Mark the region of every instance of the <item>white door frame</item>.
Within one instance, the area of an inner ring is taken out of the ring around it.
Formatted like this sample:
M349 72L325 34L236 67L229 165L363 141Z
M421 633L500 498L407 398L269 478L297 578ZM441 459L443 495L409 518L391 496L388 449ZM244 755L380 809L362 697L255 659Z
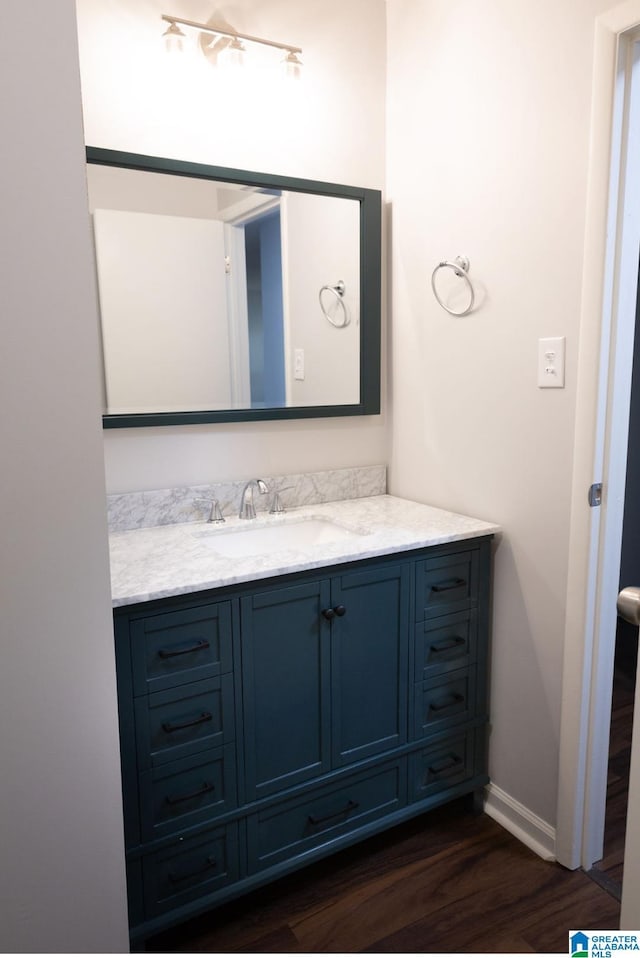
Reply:
M224 222L224 241L226 260L227 297L226 295L229 349L231 408L251 408L251 400L247 287L246 278L246 261L244 235L244 228Z
M635 157L635 170L640 169L640 81L631 84L633 58L639 71L634 32L640 22L640 0L629 0L596 19L594 54L593 91L581 311L567 599L556 842L556 858L565 866L589 868L602 854L616 616L615 607L619 577L631 375L640 237L640 177L625 177L629 156ZM586 499L590 483L604 482L603 506L590 508Z
M251 407L250 362L246 256L244 227L272 210L279 210L282 218L286 196L248 192L242 194L237 203L228 206L220 216L224 223L225 250L228 257L227 270L227 315L229 332L232 408ZM285 277L283 260L283 324L285 332L285 357L289 356L286 346L288 324L288 312L284 295ZM285 383L287 406L290 398L290 387L287 379ZM285 361L285 370L288 365Z

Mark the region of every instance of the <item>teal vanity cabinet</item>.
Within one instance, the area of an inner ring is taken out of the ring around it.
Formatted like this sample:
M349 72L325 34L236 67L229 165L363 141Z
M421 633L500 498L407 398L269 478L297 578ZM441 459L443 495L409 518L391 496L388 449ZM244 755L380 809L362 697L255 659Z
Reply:
M487 782L486 761L488 604L490 585L490 536L477 538L119 608L114 611L131 933L134 946L158 931L459 795L476 795Z

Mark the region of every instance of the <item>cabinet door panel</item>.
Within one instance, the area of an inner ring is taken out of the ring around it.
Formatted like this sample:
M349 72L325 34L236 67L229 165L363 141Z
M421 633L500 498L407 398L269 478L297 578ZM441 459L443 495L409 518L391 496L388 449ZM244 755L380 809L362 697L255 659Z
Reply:
M333 765L337 767L403 744L407 738L407 694L409 567L402 563L339 576L332 581L332 607L345 612L336 615L332 622L333 718Z
M417 683L416 688L414 732L415 738L429 736L445 728L471 720L475 713L475 671L471 669L452 672L429 682Z
M194 838L169 847L143 858L144 907L147 919L162 914L218 889L237 880L239 873L238 826L234 823L223 828L206 831Z
M255 872L296 856L305 854L321 845L327 845L344 834L395 811L406 804L406 771L405 758L390 762L360 775L350 776L339 783L314 790L296 799L278 803L248 818L249 872Z
M151 841L222 814L236 806L235 754L234 745L227 745L222 748L206 751L197 756L187 758L140 774L140 798L143 841Z
M460 784L475 775L474 731L470 730L434 743L409 757L409 801L420 801L438 794L444 789Z
M416 669L416 680L427 679L441 673L468 666L475 661L478 630L478 614L476 609L471 609L464 612L428 619L416 625L415 657Z
M478 584L479 554L477 549L433 557L416 563L416 622L434 615L440 615L470 608L478 602Z
M177 685L213 677L229 671L232 667L231 604L226 601L176 611L159 613L134 620L131 625L134 689L136 695L167 689Z
M194 683L136 699L135 704L138 757L138 766L141 770L173 761L231 741L235 738L234 720L233 676L225 675L217 679Z
M329 587L325 580L245 596L241 602L243 653L246 787L248 800L252 800L314 777L330 768L330 700L329 623L321 614L329 606Z

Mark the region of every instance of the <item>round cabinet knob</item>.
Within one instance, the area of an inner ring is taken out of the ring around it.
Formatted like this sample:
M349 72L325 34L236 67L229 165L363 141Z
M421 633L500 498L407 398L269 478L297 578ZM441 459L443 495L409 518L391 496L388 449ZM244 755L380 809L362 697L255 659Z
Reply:
M324 618L330 621L334 618L335 614L336 614L333 608L328 608L321 611Z
M340 617L344 616L346 612L346 608L343 605L339 605L333 608L336 615Z

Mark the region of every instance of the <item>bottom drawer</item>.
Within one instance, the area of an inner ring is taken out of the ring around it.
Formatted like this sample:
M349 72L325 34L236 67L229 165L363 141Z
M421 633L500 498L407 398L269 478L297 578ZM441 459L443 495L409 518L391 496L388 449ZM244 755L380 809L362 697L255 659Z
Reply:
M476 774L475 763L475 732L471 731L443 739L409 756L409 802L420 801L471 778Z
M272 806L248 818L249 871L254 872L304 853L406 805L406 773L405 758L395 762L386 764L359 776L353 776L336 784L315 790L297 799Z
M180 906L202 896L210 894L239 878L238 826L236 822L226 826L202 832L197 836L186 841L176 843L143 859L142 866L143 893L145 917L150 918Z

